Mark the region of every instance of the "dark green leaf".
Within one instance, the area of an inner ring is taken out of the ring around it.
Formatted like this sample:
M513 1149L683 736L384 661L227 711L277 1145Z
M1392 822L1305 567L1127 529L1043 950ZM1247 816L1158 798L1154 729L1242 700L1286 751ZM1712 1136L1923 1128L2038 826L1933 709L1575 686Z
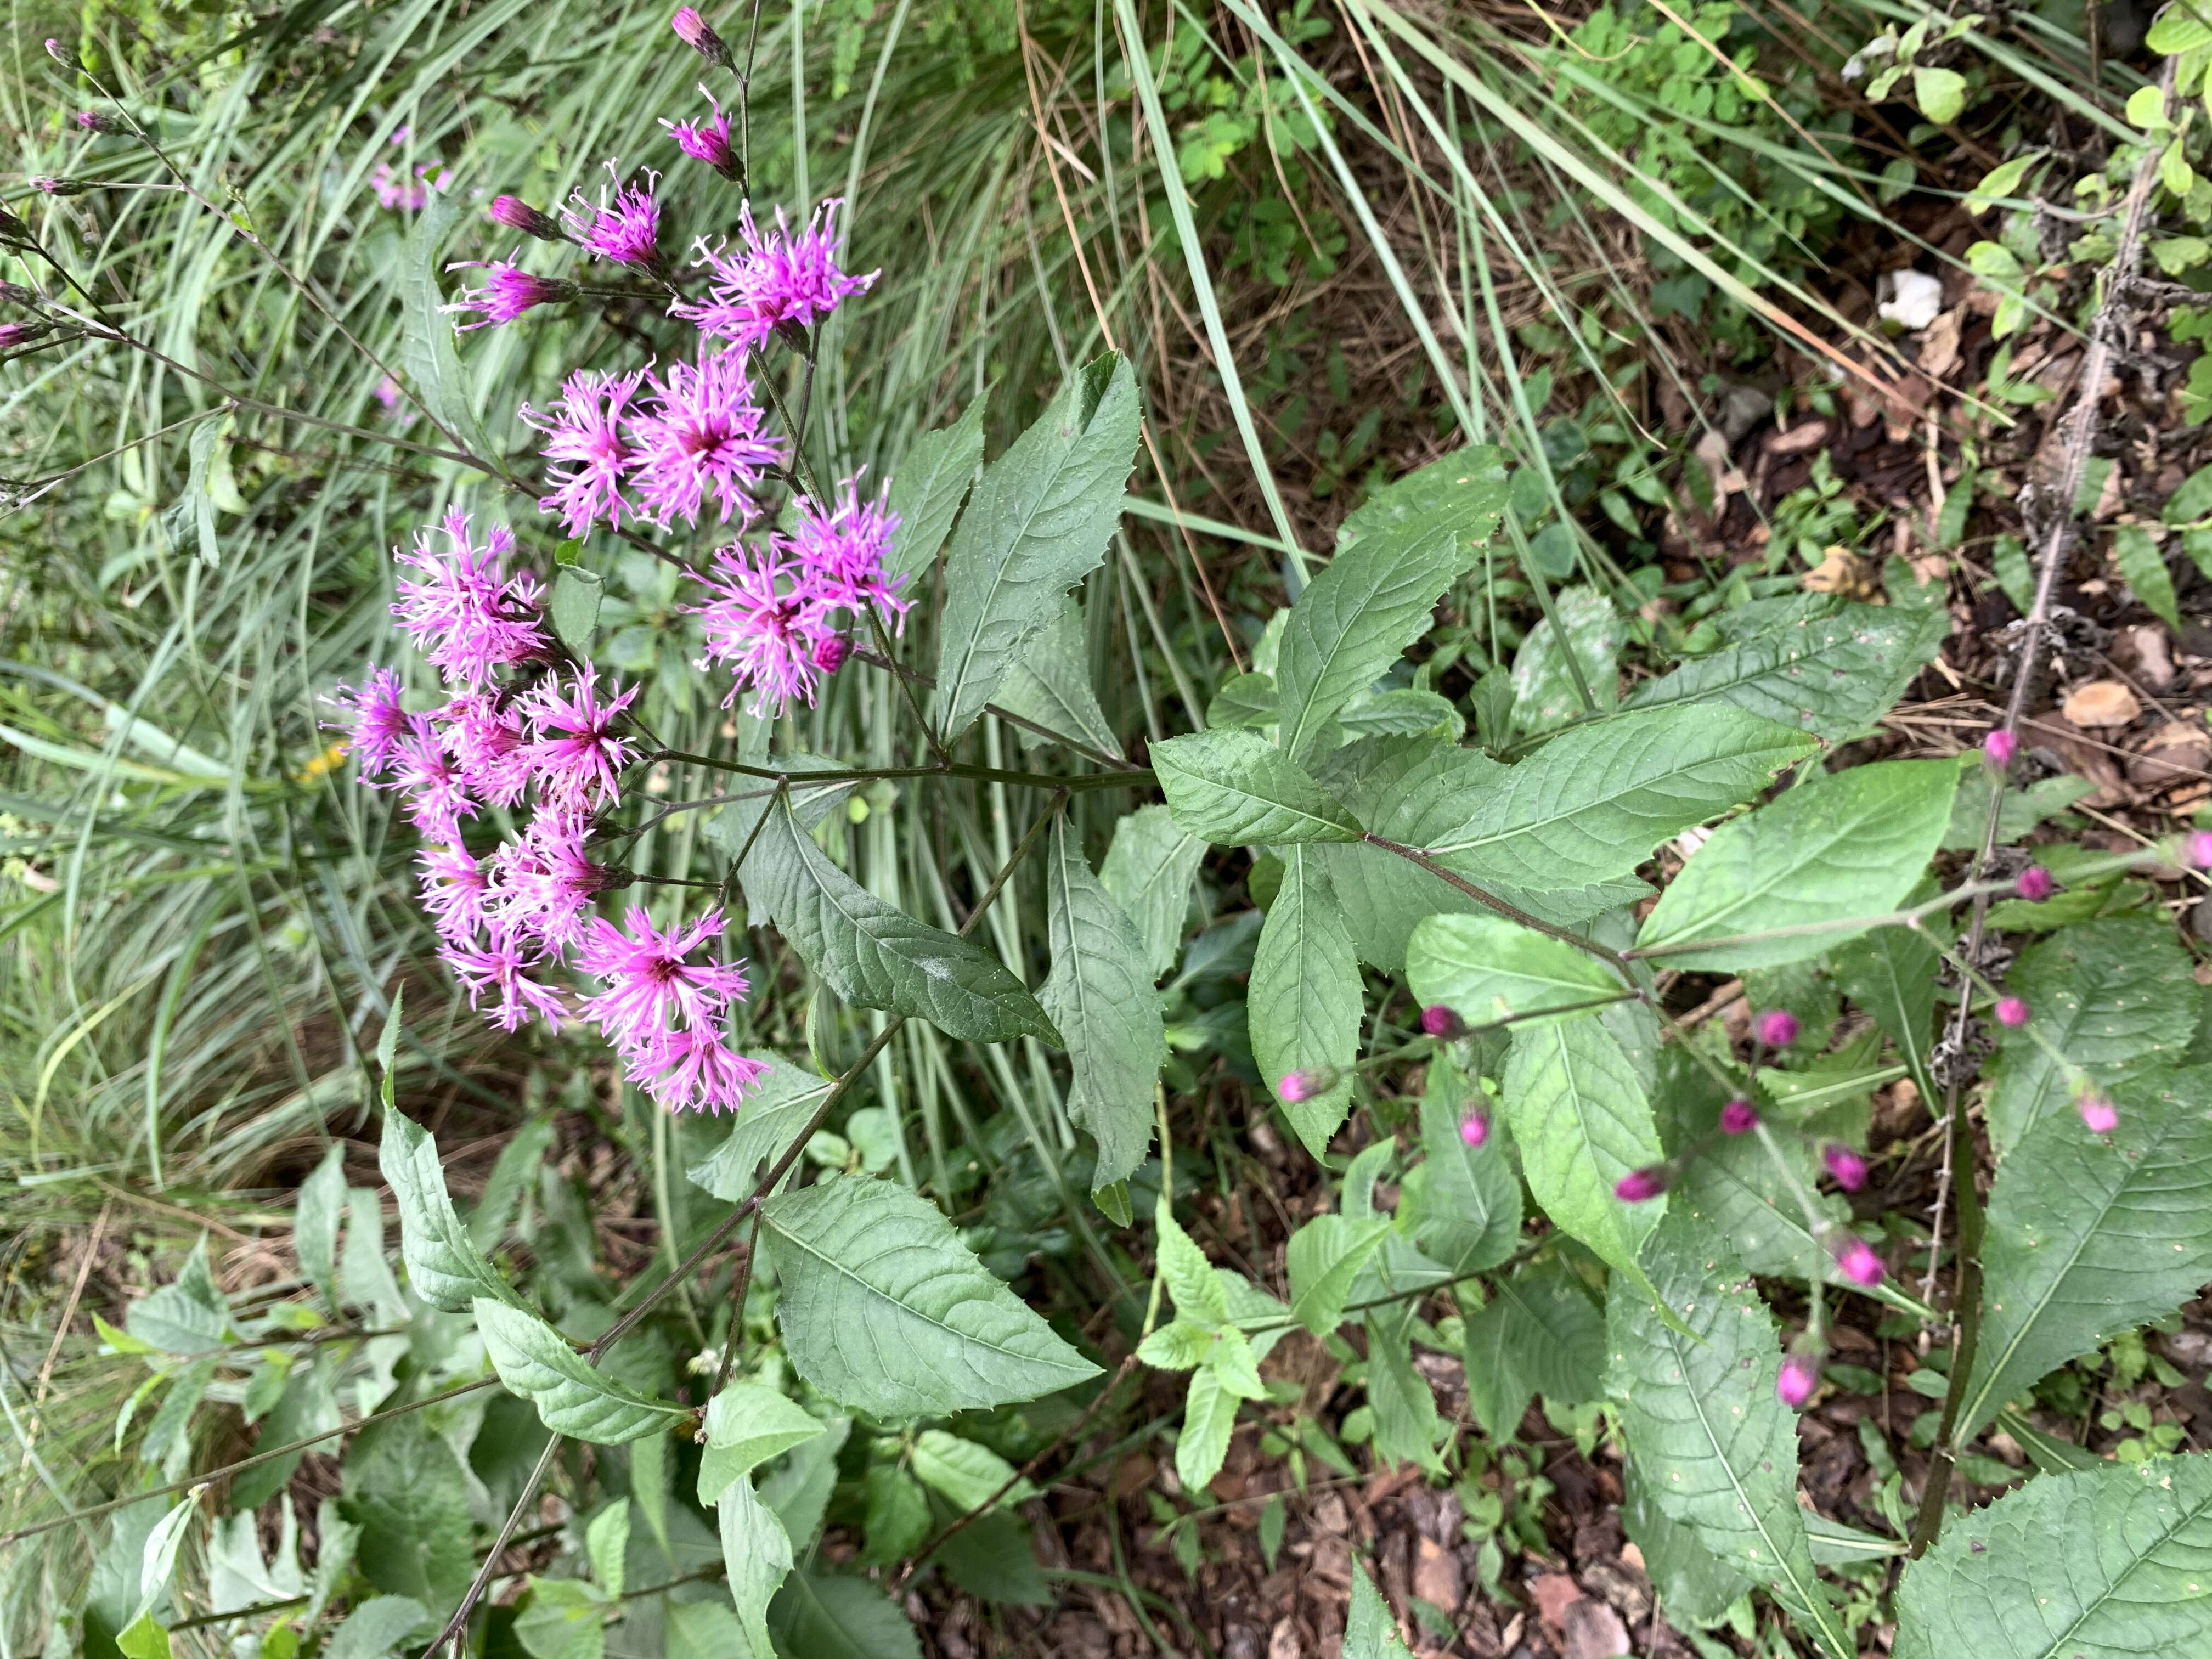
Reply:
M1016 655L994 702L1006 710L1104 753L1118 757L1123 752L1094 692L1081 606L1070 594ZM1024 744L1046 741L1022 731Z
M1476 1084L1447 1056L1439 1053L1429 1061L1420 1119L1425 1173L1414 1235L1420 1249L1457 1275L1493 1267L1512 1255L1522 1221L1521 1187L1495 1124L1480 1146L1468 1145L1462 1132L1474 1109L1489 1110L1491 1105Z
M1328 1336L1341 1322L1352 1285L1392 1225L1386 1216L1353 1221L1341 1215L1325 1214L1308 1221L1290 1237L1286 1248L1286 1268L1291 1292L1291 1316L1316 1336Z
M1253 1054L1265 1084L1280 1099L1284 1079L1296 1073L1319 1088L1300 1101L1284 1101L1284 1110L1308 1150L1319 1158L1350 1108L1350 1067L1356 1057L1364 1003L1363 986L1345 917L1313 848L1300 846L1285 848L1284 881L1264 921L1249 984L1247 1004Z
M1342 1659L1410 1659L1409 1651L1400 1637L1395 1620L1364 1568L1355 1560L1352 1565L1352 1588L1342 1650Z
M921 1659L920 1644L906 1617L878 1585L861 1577L810 1570L794 1575L779 1595L770 1613L770 1626L781 1659Z
M598 574L574 566L563 566L555 573L548 609L556 635L570 652L580 658L590 658L605 589L604 580Z
M1182 736L1153 745L1150 756L1175 823L1190 835L1217 844L1276 846L1318 841L1357 842L1363 829L1350 811L1264 738L1247 728L1232 727Z
M884 563L887 576L915 576L934 559L972 483L984 449L981 422L988 399L979 392L951 426L923 434L909 447L891 478L888 505L901 521Z
M1000 1605L1043 1607L1053 1601L1052 1591L1037 1561L1030 1528L1018 1516L994 1512L963 1528L941 1547L936 1558L957 1586L981 1601Z
M458 1218L447 1191L435 1144L429 1133L394 1109L386 1113L379 1168L392 1190L399 1214L403 1258L415 1291L433 1306L447 1312L463 1311L478 1298L489 1297L520 1309L518 1295L479 1250Z

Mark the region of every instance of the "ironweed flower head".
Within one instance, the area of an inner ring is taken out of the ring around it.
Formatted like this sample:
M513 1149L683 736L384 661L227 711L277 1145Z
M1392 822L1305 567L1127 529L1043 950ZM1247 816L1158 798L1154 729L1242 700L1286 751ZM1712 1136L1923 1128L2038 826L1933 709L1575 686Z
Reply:
M2212 831L2199 830L2190 834L2186 842L2186 857L2192 866L2198 869L2212 869Z
M825 605L808 586L805 572L769 549L732 544L715 550L710 574L704 580L709 599L694 611L700 618L706 647L700 666L719 662L732 670L735 678L721 705L728 708L740 692L750 689L756 695L752 712L773 717L793 700L811 705L825 669L822 664L824 645L836 636L824 620Z
M1776 1387L1777 1397L1793 1411L1802 1410L1810 1400L1818 1384L1821 1367L1818 1358L1806 1355L1791 1355L1785 1359L1778 1373Z
M27 322L13 322L0 324L0 350L8 350L33 343L51 331L51 325L42 321Z
M689 925L658 930L643 906L632 906L621 928L600 917L590 921L576 955L577 966L604 981L607 990L584 1001L580 1010L625 1054L645 1048L659 1035L676 1027L717 1027L732 1004L744 1000L750 987L740 965L690 961L691 957L723 932L724 920L719 908L711 908Z
M717 100L702 86L700 92L708 99L712 113L704 120L663 122L684 155L708 165L726 179L736 183L743 179L742 169L732 145L730 125Z
M514 1031L533 1017L555 1024L567 1010L562 992L532 977L532 971L544 962L544 951L520 936L493 929L482 944L448 942L441 946L440 956L467 992L471 1008L477 1008L489 998L490 1006L483 1010L489 1022L505 1030Z
M69 197L81 194L90 189L90 185L82 181L48 176L37 176L29 180L33 185L45 194L59 197Z
M657 240L659 208L651 191L659 174L647 170L643 175L646 185L623 185L615 161L605 164L614 186L611 202L604 186L598 204L591 204L579 190L563 216L563 222L571 235L592 255L617 264L653 267L660 261Z
M859 496L856 477L840 484L836 507L828 510L804 496L794 503L795 530L780 541L806 572L814 592L823 605L858 612L873 605L902 618L910 602L898 595L905 579L884 577L883 563L900 521L882 499L864 501Z
M1669 1182L1669 1173L1664 1165L1650 1165L1631 1172L1620 1179L1615 1187L1615 1196L1623 1202L1638 1203L1648 1201L1666 1191Z
M388 162L380 162L372 171L369 179L370 187L380 206L390 210L411 212L421 210L427 203L428 186L419 179L410 179L403 173L396 172Z
M1830 1143L1822 1150L1823 1164L1844 1191L1856 1193L1864 1186L1869 1172L1865 1159L1856 1152L1838 1143Z
M628 436L635 450L634 483L645 515L664 528L678 519L694 525L710 497L719 507L720 522L750 519L758 510L754 493L769 468L781 465L786 450L781 440L762 434L763 412L754 400L742 352L732 350L705 355L697 364L675 363L664 376L651 377L641 409L628 418Z
M769 1068L730 1048L719 1032L706 1024L657 1032L624 1054L626 1069L632 1080L668 1109L718 1113L737 1109Z
M623 483L637 455L623 431L630 401L644 380L642 371L620 375L581 370L570 374L551 413L541 413L525 404L518 412L520 419L545 434L548 441L540 453L548 461L566 465L548 470L554 489L538 501L541 511L560 514L567 536L580 538L596 521L618 526L626 510L635 517L636 509L623 495Z
M442 938L451 944L465 944L474 939L485 923L485 904L491 885L481 862L459 846L425 848L417 854L419 900Z
M814 647L813 657L814 665L825 676L834 675L850 657L852 647L849 641L842 635L832 633L823 635Z
M471 262L458 262L448 269L480 269L488 273L476 289L463 291L459 299L441 308L447 313L480 313L477 321L456 325L457 331L509 323L537 306L563 301L576 297L578 291L574 283L529 273L510 261Z
M2009 768L2017 752L2018 740L2015 733L2005 728L1993 728L1985 733L1982 744L1984 754L1990 763L2000 769Z
M581 810L555 805L541 808L515 841L503 844L493 855L486 914L494 922L538 940L558 953L580 942L594 896L609 884L610 878L586 854L589 820Z
M461 842L460 819L476 815L477 808L459 770L428 721L418 716L410 718L410 731L396 745L392 768L397 787L404 797L407 816L425 840L438 844L458 844Z
M514 546L512 533L503 526L492 526L482 548L471 541L469 515L457 507L449 510L438 531L419 530L414 549L394 556L417 574L398 581L399 598L392 612L426 659L451 683L481 687L500 665L520 661L544 653L548 641L537 620L541 589L533 575L506 576L503 562ZM434 534L443 535L442 550L433 540Z
M2017 1028L2027 1024L2030 1017L2030 1010L2027 1001L2016 996L2007 996L1998 1000L1995 1006L1995 1015L1999 1024L2008 1028Z
M364 784L377 787L386 777L396 757L399 744L413 732L402 704L403 687L397 673L370 665L359 688L340 683L327 700L343 718L325 725L348 732L347 747L355 761L358 777Z
M823 203L803 228L794 232L779 208L774 231L763 234L747 205L740 208L740 241L734 254L726 243L710 249L702 241L697 264L711 272L705 300L672 306L670 314L695 322L705 333L750 349L761 345L781 329L806 329L830 315L842 301L872 287L879 271L854 276L837 264L842 234L831 228L842 201L834 198Z
M1746 1133L1756 1127L1759 1121L1759 1115L1751 1100L1738 1096L1726 1103L1719 1115L1719 1127L1723 1133L1732 1136Z
M118 117L100 111L83 110L76 112L74 118L75 124L82 130L103 136L125 136L132 131L130 125Z
M524 753L526 740L515 704L489 693L478 692L455 697L434 717L442 740L471 794L494 805L510 807L520 802L532 778Z
M2049 898L2056 890L2056 882L2051 872L2040 866L2030 866L2021 872L2015 883L2015 890L2021 899L2034 902L2040 902Z
M1466 1025L1455 1011L1447 1006L1438 1002L1422 1008L1419 1019L1420 1028L1425 1034L1440 1041L1455 1040L1465 1034Z
M1334 1081L1333 1073L1325 1069L1304 1069L1287 1073L1279 1080L1276 1091L1279 1099L1287 1104L1297 1104L1315 1098L1326 1092Z
M1754 1030L1759 1041L1766 1047L1776 1048L1786 1048L1796 1040L1800 1030L1799 1022L1795 1014L1785 1009L1772 1009L1761 1013L1755 1022Z
M520 708L531 740L522 752L542 800L574 808L615 805L619 797L618 774L629 757L629 743L613 733L640 690L635 685L607 702L601 702L592 665L587 660L573 669L565 684L558 674L550 676L521 699Z
M672 28L678 37L712 64L726 70L735 67L728 46L694 8L684 7L676 11L672 19Z
M2108 1097L2093 1091L2082 1092L2076 1101L2077 1111L2086 1127L2094 1134L2109 1134L2117 1128L2118 1119L2117 1109Z
M514 196L503 194L495 198L487 210L487 215L495 223L542 240L556 241L564 240L560 222Z

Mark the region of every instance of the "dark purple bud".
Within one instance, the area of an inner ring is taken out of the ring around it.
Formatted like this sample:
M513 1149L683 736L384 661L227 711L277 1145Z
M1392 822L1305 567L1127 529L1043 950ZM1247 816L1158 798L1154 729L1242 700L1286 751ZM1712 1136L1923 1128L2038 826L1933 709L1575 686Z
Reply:
M117 117L102 112L87 110L78 112L74 118L76 124L82 129L105 136L124 136L132 131L128 124Z
M1668 1184L1668 1172L1664 1165L1651 1165L1632 1171L1620 1178L1615 1188L1616 1197L1623 1202L1636 1203L1648 1201L1666 1191Z
M1464 1035L1466 1029L1464 1024L1452 1009L1443 1004L1434 1004L1423 1008L1420 1017L1420 1026L1425 1034L1439 1040L1455 1040Z
M835 674L850 656L852 647L843 635L832 634L824 636L815 647L813 653L814 665L824 674Z
M733 60L727 46L695 8L684 7L678 9L672 19L672 28L681 40L709 62L725 70L733 70Z
M1862 1287L1870 1288L1882 1281L1886 1270L1881 1260L1868 1243L1853 1235L1845 1235L1832 1246L1838 1265L1845 1276Z
M562 228L557 220L511 195L501 195L495 198L487 210L489 217L494 222L513 230L547 241L564 240Z
M6 207L0 205L0 245L28 248L36 246L35 241L23 221Z
M1719 1126L1723 1133L1733 1136L1748 1133L1758 1126L1760 1118L1749 1099L1739 1097L1729 1100L1722 1109L1719 1119Z
M1824 1164L1829 1173L1846 1192L1856 1192L1865 1185L1869 1171L1865 1160L1856 1152L1838 1143L1831 1143L1824 1148L1822 1155Z
M0 351L10 350L33 343L50 331L50 325L44 322L10 322L0 325Z
M1767 1048L1779 1048L1787 1047L1796 1040L1800 1028L1796 1017L1786 1009L1768 1010L1758 1017L1754 1028L1759 1041Z
M2016 1028L2025 1024L2030 1018L2029 1006L2024 1000L2015 996L2008 996L1999 999L1995 1006L1995 1015L1999 1024L2008 1028Z
M1784 1362L1778 1376L1776 1393L1782 1402L1794 1411L1802 1410L1811 1398L1819 1382L1821 1366L1819 1358L1806 1355L1791 1355Z
M1479 1148L1486 1143L1491 1126L1487 1114L1480 1107L1469 1107L1461 1121L1459 1133L1463 1144L1470 1148Z
M2015 890L2020 897L2029 902L2040 902L2049 898L2056 890L2056 880L2048 870L2039 866L2030 866L2021 872L2015 884Z

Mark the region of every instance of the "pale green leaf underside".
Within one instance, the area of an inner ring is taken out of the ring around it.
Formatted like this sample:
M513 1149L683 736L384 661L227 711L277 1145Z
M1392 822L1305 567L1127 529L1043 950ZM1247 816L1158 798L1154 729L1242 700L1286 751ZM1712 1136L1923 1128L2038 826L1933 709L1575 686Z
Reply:
M1143 806L1117 820L1109 849L1098 873L1101 884L1137 928L1144 944L1147 969L1153 981L1172 966L1180 951L1191 900L1191 887L1208 844L1176 826L1164 805Z

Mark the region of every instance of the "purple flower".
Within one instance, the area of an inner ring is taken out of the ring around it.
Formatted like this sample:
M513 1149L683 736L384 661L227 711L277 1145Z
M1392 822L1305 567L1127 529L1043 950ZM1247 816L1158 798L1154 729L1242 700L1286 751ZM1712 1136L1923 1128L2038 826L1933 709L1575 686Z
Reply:
M623 479L636 455L622 434L629 402L644 378L641 372L620 376L580 369L565 381L560 401L550 414L542 414L526 404L518 411L520 418L548 436L542 454L548 461L570 464L568 471L553 470L548 474L556 488L538 501L540 510L560 514L568 536L580 538L595 521L618 526L625 509L635 516L635 509L621 494Z
M769 550L751 548L739 542L715 550L711 573L702 579L710 598L694 611L700 618L705 645L701 667L717 661L730 666L735 679L721 702L726 708L748 687L757 693L753 711L773 717L793 699L811 705L823 671L819 665L822 645L833 635L823 620L825 606L807 586L805 574Z
M1826 1169L1844 1191L1856 1193L1864 1186L1869 1174L1867 1163L1857 1152L1838 1143L1831 1143L1823 1149L1822 1158Z
M1985 756L1991 763L2001 769L2010 766L2016 754L2018 741L2016 734L2009 730L1999 726L1985 732L1982 745Z
M461 842L460 818L475 815L476 810L459 771L428 720L410 716L410 732L397 744L394 763L397 787L404 795L408 817L427 842L453 846Z
M2008 1028L2016 1028L2025 1024L2030 1018L2030 1009L2026 1000L2014 995L2000 998L1995 1006L1995 1016L2000 1024Z
M47 195L60 197L74 196L83 193L92 186L81 181L48 176L37 176L29 180L34 188Z
M2113 1103L2101 1094L2091 1091L2083 1092L2076 1100L2077 1111L2086 1127L2094 1134L2109 1134L2118 1127L2118 1115Z
M1791 1355L1784 1361L1778 1373L1776 1389L1778 1398L1793 1411L1802 1410L1809 1401L1818 1385L1821 1367L1819 1358L1806 1355Z
M478 692L454 698L434 717L441 727L441 737L471 795L497 805L511 807L520 803L532 778L524 754L526 738L514 706L490 694Z
M473 939L485 922L485 902L491 890L483 866L459 846L427 848L418 854L420 902L441 934L450 943L461 945Z
M396 673L371 665L358 689L341 683L327 700L344 718L328 725L349 732L347 746L355 760L360 781L374 787L387 776L401 743L413 730L401 703L403 687Z
M485 997L492 999L492 1006L484 1011L489 1022L511 1032L534 1017L556 1024L566 1010L562 992L528 975L544 961L542 951L517 936L491 930L484 945L448 942L441 947L440 955L467 992L471 1008L478 1008Z
M1289 1104L1301 1103L1316 1097L1328 1091L1333 1081L1332 1074L1323 1071L1298 1070L1285 1073L1279 1081L1276 1091L1279 1099Z
M1846 1277L1863 1287L1870 1288L1882 1281L1886 1269L1880 1257L1864 1241L1852 1235L1844 1235L1832 1246L1838 1266Z
M587 857L585 843L590 823L584 812L572 808L549 806L538 812L516 841L504 844L493 854L488 916L498 924L536 939L559 954L581 941L594 896L609 884L605 872Z
M1445 1005L1439 1003L1423 1007L1419 1020L1420 1028L1425 1035L1438 1040L1455 1040L1465 1035L1466 1026L1455 1012Z
M495 198L487 210L487 216L497 224L542 240L558 241L563 240L561 222L513 195L501 194Z
M2015 883L2015 890L2021 898L2033 902L2039 902L2048 899L2056 890L2056 882L2051 872L2040 866L2030 866L2021 872Z
M733 62L727 46L695 9L687 6L680 9L672 15L671 27L678 37L710 62L725 70L732 69Z
M750 518L758 510L753 495L766 469L781 464L785 447L780 441L761 434L763 411L753 401L742 353L729 350L705 357L696 365L678 363L650 381L645 410L629 416L629 434L635 447L634 481L646 515L665 528L678 518L694 525L710 494L720 505L720 522Z
M742 170L732 145L730 124L717 101L702 86L700 92L708 97L714 113L705 121L662 121L684 155L708 164L725 178L733 182L742 179Z
M448 269L480 268L488 273L478 289L463 291L460 299L441 308L447 313L477 312L483 314L477 322L456 325L457 331L511 322L538 305L562 301L575 297L578 289L568 282L538 276L507 261L459 262Z
M394 553L398 562L419 572L419 580L401 579L397 585L400 599L392 611L419 650L452 683L480 687L499 665L520 661L544 653L548 641L537 619L542 589L535 577L524 574L509 579L504 573L504 559L514 548L513 533L501 525L490 527L484 547L477 548L471 539L469 515L457 507L449 509L440 528L448 545L442 552L433 548L431 530L419 531L413 550Z
M1647 1201L1666 1191L1668 1184L1668 1172L1664 1165L1652 1165L1634 1170L1620 1178L1614 1188L1616 1197L1623 1202L1638 1203Z
M781 328L805 329L830 314L844 298L867 290L879 272L854 276L843 271L836 263L842 238L830 226L842 203L835 198L822 204L803 229L793 232L779 208L775 229L763 237L746 205L740 210L741 250L732 257L723 244L708 250L702 241L698 263L712 272L705 300L672 307L670 314L693 321L705 332L750 348L759 346Z
M625 918L628 932L600 917L591 921L576 957L579 967L605 982L606 991L583 1002L581 1009L624 1054L648 1052L654 1039L679 1025L690 1028L717 1026L731 1005L744 999L750 988L740 965L690 962L685 959L721 933L725 924L720 909L709 909L688 927L656 931L645 908L634 905Z
M1800 1029L1796 1017L1787 1009L1773 1009L1760 1014L1755 1023L1754 1030L1759 1042L1769 1048L1786 1048L1796 1040Z
M671 1110L697 1110L718 1113L735 1109L769 1068L732 1049L711 1025L697 1025L681 1030L659 1031L624 1055L629 1076L650 1096Z
M910 603L897 595L905 578L884 579L882 564L900 520L881 500L864 501L858 497L858 479L847 479L840 487L836 508L826 512L812 500L802 497L794 503L794 530L780 540L811 574L814 589L826 604L855 611L873 605L901 617Z
M523 753L543 799L556 805L580 807L615 804L619 798L618 773L629 758L629 744L612 732L639 690L635 685L604 704L599 701L594 671L587 660L573 671L566 690L558 674L548 678L521 699L521 710L532 738Z
M422 183L409 180L404 173L396 173L388 162L380 162L372 171L369 179L370 187L381 206L388 210L404 211L418 210L427 204L428 188Z
M1459 1127L1459 1133L1463 1144L1470 1148L1479 1148L1485 1144L1488 1136L1490 1127L1488 1115L1481 1108L1470 1106L1462 1118Z
M657 242L659 205L650 191L659 174L647 170L643 176L649 182L644 186L623 186L615 162L605 164L615 187L611 204L604 186L599 204L592 204L578 190L562 216L570 234L594 256L620 264L652 267L660 261Z
M1719 1126L1723 1133L1732 1136L1743 1134L1756 1127L1760 1121L1752 1101L1740 1097L1729 1100L1723 1107L1719 1116Z

